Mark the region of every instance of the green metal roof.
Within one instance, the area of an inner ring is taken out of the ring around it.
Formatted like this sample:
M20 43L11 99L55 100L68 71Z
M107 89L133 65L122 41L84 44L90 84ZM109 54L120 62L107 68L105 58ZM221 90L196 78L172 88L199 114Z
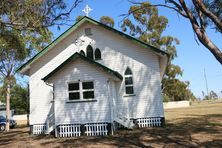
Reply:
M102 70L120 79L121 80L123 79L122 75L115 71L95 61L76 52L77 53L75 53L65 61L56 68L41 80L45 81L55 74L57 72L65 65L70 62L79 58L83 60L84 60L84 61L96 66Z
M118 34L124 37L133 41L133 42L143 46L143 47L148 48L162 55L167 55L169 58L169 54L168 53L157 48L153 46L139 40L124 33L113 28L103 24L97 21L86 16L85 15L82 19L77 22L67 30L58 37L51 43L49 45L39 52L33 57L24 64L17 69L16 71L18 72L20 71L27 66L31 64L44 54L50 49L52 48L59 42L67 36L77 28L83 24L83 23L87 21L96 25L97 25L101 26Z

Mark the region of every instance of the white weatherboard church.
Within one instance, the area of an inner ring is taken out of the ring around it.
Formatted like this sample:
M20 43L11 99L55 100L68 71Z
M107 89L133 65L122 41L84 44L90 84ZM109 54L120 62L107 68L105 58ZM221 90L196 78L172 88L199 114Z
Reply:
M127 128L153 126L160 126L164 124L164 115L161 91L161 82L168 60L168 54L150 45L146 44L119 31L102 24L88 17L84 17L45 48L19 68L18 72L29 76L30 96L30 122L32 134L48 134L54 131L56 137L67 137L85 135L91 136L96 135L106 135L113 132L120 125Z

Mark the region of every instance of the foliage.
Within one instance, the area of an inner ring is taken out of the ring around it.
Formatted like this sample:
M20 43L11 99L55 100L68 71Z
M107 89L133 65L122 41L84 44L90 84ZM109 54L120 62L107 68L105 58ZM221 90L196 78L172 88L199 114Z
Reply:
M217 93L212 90L211 90L209 94L210 94L210 98L213 99L218 99L218 97Z
M5 0L0 2L0 77L3 84L3 89L6 94L6 114L7 122L9 118L10 93L15 77L15 70L26 57L29 56L33 49L40 50L47 44L51 41L52 34L49 30L48 27L56 25L63 25L68 19L70 12L83 0L75 0L73 4L69 10L67 10L67 4L62 0L25 0L21 0L13 1L9 0ZM9 129L9 122L6 123L6 131L10 130Z
M28 88L25 88L17 84L13 85L13 86L11 90L11 99L10 108L15 110L15 114L27 114L29 111L29 101L28 92ZM4 87L0 87L0 101L5 102L6 94Z
M77 17L75 20L77 22L83 18L85 16L80 15L78 16Z
M170 54L171 59L169 60L172 60L176 57L177 57L176 49L175 45L179 44L179 40L178 39L171 36L163 36L163 33L166 28L168 23L168 19L166 17L158 15L158 9L155 7L151 6L151 4L147 2L145 2L138 5L131 6L128 13L129 14L131 14L125 18L121 26L123 31L127 32L131 35L136 37L140 40L144 42L148 43L156 47L166 51ZM162 82L162 88L164 95L164 100L168 101L172 101L185 100L195 99L194 95L192 93L188 88L189 87L189 83L180 81L177 77L182 75L183 72L179 66L171 64L171 61L170 62L168 66L167 66L165 75Z
M210 100L215 99L219 99L218 95L219 96L216 92L215 93L212 89L209 93L210 94L206 94L206 96L204 92L202 92L203 96L203 100Z
M28 92L28 88L24 88L17 84L12 88L11 97L11 108L14 109L15 109L15 114L27 114L29 111L29 101Z
M113 18L112 18L108 16L102 16L100 19L100 21L101 23L106 25L110 27L114 27L115 24Z
M69 16L72 10L78 6L82 1L83 0L73 0L72 5L68 4L63 0L24 0L26 1L22 0L13 1L9 0L5 0L0 3L0 26L6 28L14 28L27 31L27 30L38 31L38 32L43 29L52 26L58 25L62 25L69 21Z
M188 4L183 0L163 0L166 2L164 3L156 4L151 6L156 6L165 7L173 10L185 18L189 21L195 34L198 39L214 56L222 65L222 49L213 43L212 39L214 38L209 37L208 33L206 28L208 27L210 29L215 29L218 33L222 34L222 1L220 0L192 0L192 2ZM141 5L143 4L143 2L130 1L134 4ZM141 10L136 10L139 11Z

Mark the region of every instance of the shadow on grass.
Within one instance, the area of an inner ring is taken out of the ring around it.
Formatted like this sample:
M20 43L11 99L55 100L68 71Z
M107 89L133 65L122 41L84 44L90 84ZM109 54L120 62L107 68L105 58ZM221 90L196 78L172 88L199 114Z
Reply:
M213 114L211 115L201 115L195 116L188 118L182 118L177 121L179 122L166 122L166 126L161 128L145 128L130 130L121 130L115 131L115 134L113 135L101 137L86 137L60 138L54 138L54 136L46 136L42 135L38 136L29 136L28 130L20 129L16 129L7 133L0 133L0 140L1 146L6 146L12 142L16 142L16 138L21 137L30 138L30 140L40 143L40 145L45 146L52 146L54 145L60 147L100 147L104 146L113 147L165 147L202 147L200 146L209 147L222 147L222 127L221 123L222 119L222 114Z
M202 115L189 118L185 118L181 119L179 123L167 123L166 127L160 128L147 128L130 130L126 130L116 131L113 136L105 137L85 137L66 139L58 138L62 141L58 141L61 145L65 147L70 146L99 145L114 146L123 147L121 146L130 147L138 146L141 147L156 147L160 146L185 147L198 147L202 146L217 147L222 147L222 125L216 121L210 121L211 118L215 119L222 120L222 115L218 114L213 114L211 115ZM206 136L208 138L203 138Z

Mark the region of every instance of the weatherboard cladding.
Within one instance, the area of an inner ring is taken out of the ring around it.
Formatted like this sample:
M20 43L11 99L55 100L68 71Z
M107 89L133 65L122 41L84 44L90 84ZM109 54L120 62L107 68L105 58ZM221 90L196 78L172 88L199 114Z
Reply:
M96 45L101 48L102 56L103 60L99 61L104 65L118 72L124 76L125 68L130 67L133 72L133 79L134 83L135 95L133 96L124 97L125 90L124 83L118 84L114 87L118 90L117 91L119 99L116 100L120 110L131 117L136 118L150 116L148 117L157 116L163 116L162 101L161 91L160 84L161 83L160 76L158 56L151 51L141 47L136 44L132 44L130 40L126 40L123 38L109 31L98 26L94 26L93 29L94 33L92 34L94 35L93 39L96 40ZM127 110L128 107L131 110Z
M155 47L130 36L124 33L113 28L103 24L99 22L88 17L84 16L82 19L77 22L67 30L58 37L55 40L42 50L20 67L15 71L19 72L20 71L28 65L32 63L44 54L49 50L55 46L56 44L62 40L77 28L83 24L86 21L90 22L97 25L101 26L118 34L126 38L131 40L131 41L144 47L150 49L159 54L168 56L169 58L169 54L166 52L159 49Z
M92 27L93 35L89 38L84 38L86 42L79 50L84 50L89 43L88 41L93 39L96 43L92 48L100 47L102 55L102 60L96 61L96 62L108 67L114 71L118 71L123 77L126 67L129 66L132 70L134 83L135 95L133 96L124 97L124 83L115 82L112 87L115 94L115 101L118 106L118 111L124 113L130 117L135 118L159 116L164 116L163 113L161 91L160 86L159 57L154 52L136 44L132 44L131 40L127 40L116 34L108 30L97 25L94 25L90 23L87 23L72 34L55 46L40 59L32 65L30 71L30 106L31 104L30 113L30 124L44 123L47 116L51 109L52 92L52 88L46 85L42 79L77 51L77 47L73 43L73 39L75 39L77 34L81 36L85 27ZM55 109L63 112L58 117L62 123L62 118L66 111L63 104L59 105ZM85 108L90 111L90 105L97 102L76 103L76 106L81 106L85 104ZM64 84L59 84L57 88L59 95L61 91L64 91L60 94L66 94L65 88L60 90ZM87 120L83 121L85 117L90 118L88 117L98 116L98 114L88 114L80 117L83 122L87 122ZM100 113L109 114L109 110L102 108ZM101 72L95 73L97 78L104 77ZM105 80L103 87L99 91L106 91ZM87 71L83 72L86 74L90 74L90 68L94 66L90 66ZM73 110L69 115L74 117L76 115ZM69 103L69 108L71 111L73 103ZM107 95L103 95L103 99L107 100ZM60 82L66 83L63 78ZM64 99L68 99L65 96L60 96ZM90 65L87 61L82 63ZM103 80L97 79L98 83ZM75 60L79 62L83 60ZM96 108L100 108L101 104ZM61 107L65 110L60 110ZM58 101L59 97L55 102Z
M106 72L96 68L89 63L82 60L75 60L68 64L64 65L62 70L48 80L54 84L55 112L56 124L60 124L89 123L106 122L110 122L110 114L109 95L107 90L108 86L107 79L111 76ZM78 82L79 80L83 82L86 81L94 81L94 95L96 101L82 102L68 102L68 95L67 91L68 87L68 82Z

